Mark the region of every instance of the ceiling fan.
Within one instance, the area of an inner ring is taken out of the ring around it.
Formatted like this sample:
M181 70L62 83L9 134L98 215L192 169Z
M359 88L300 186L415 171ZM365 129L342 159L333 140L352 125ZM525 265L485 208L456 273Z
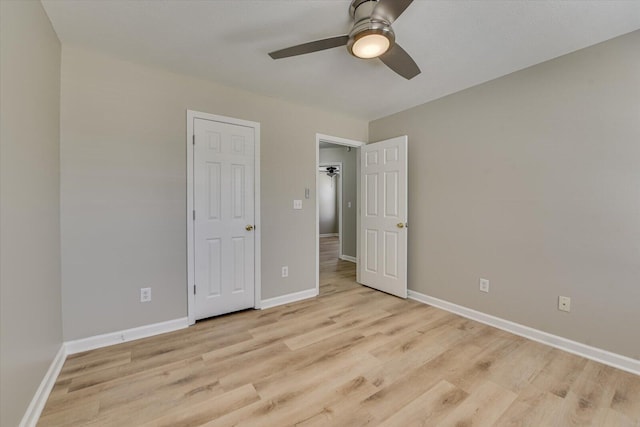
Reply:
M271 52L268 54L274 59L278 59L310 53L346 45L349 52L354 56L365 59L378 58L396 73L407 79L411 79L422 72L408 53L395 42L395 34L391 25L405 10L414 0L352 0L350 7L350 14L354 22L353 26L349 34L314 41Z
M332 177L340 174L340 172L339 167L330 165L323 168L321 168L321 172L323 172L327 174L328 176L332 178Z

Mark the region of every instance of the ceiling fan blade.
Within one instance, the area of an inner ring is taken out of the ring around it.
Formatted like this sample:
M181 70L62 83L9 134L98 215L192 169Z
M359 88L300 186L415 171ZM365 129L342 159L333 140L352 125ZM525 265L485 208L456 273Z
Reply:
M392 48L384 54L379 57L382 62L398 74L409 80L421 73L420 69L408 53L397 44L395 44Z
M272 52L269 53L269 56L274 59L279 59L294 56L315 52L328 49L346 45L349 39L349 35L343 35L339 36L318 40L290 47Z
M414 0L379 0L373 11L372 16L379 16L385 19L389 20L389 23L393 23L405 10Z

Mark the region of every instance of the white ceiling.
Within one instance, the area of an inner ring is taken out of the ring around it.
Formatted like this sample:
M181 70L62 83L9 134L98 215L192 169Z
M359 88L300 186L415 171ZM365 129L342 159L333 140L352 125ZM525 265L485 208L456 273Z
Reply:
M346 33L350 30L349 0L43 0L44 6L62 43L101 51L114 56L208 79L230 86L310 105L369 120L382 117L640 28L640 0L555 0L551 1L511 0L492 1L448 0L416 0L393 25L397 42L414 58L423 73L409 82L394 73L377 60L361 60L350 56L344 47L275 61L266 54L271 51L308 41Z

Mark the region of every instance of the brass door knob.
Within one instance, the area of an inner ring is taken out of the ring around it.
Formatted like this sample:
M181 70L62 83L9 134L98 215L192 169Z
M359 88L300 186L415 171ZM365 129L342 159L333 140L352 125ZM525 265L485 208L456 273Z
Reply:
M254 227L253 225L248 225L244 228L248 231L252 231Z
M405 224L403 223L398 223L397 226L399 228L404 228L405 226Z

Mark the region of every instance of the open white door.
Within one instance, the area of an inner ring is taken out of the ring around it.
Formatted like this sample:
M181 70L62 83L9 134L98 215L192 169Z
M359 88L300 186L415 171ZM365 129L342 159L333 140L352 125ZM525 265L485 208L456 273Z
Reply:
M360 282L365 285L403 298L407 297L407 181L407 150L408 140L407 136L403 136L365 145L361 150L361 193L360 216Z

